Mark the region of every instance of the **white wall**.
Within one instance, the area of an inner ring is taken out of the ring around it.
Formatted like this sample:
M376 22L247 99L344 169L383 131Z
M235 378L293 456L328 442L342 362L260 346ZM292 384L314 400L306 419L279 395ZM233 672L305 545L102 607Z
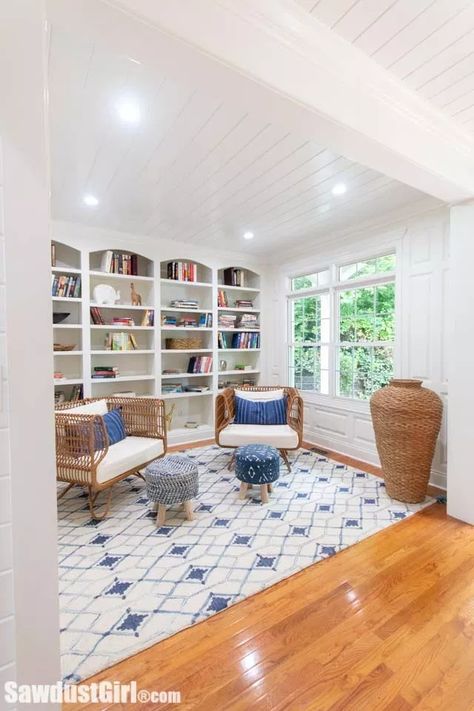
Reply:
M16 0L0 4L0 112L3 172L1 199L3 206L0 283L0 366L2 372L0 414L0 498L1 506L0 560L0 681L15 680L21 683L54 683L60 678L56 515L53 403L51 383L52 373L51 303L49 297L49 187L45 130L45 18L43 0Z
M473 399L473 363L472 354L474 345L472 275L472 266L474 262L474 203L453 207L451 213L450 321L448 332L449 346L450 410L449 427L448 514L474 525L474 489L472 469L473 435L472 419Z
M445 407L443 423L432 471L431 483L446 487L446 418L447 396L447 279L449 263L449 209L437 211L385 228L362 234L354 233L332 247L325 246L324 252L315 252L292 262L288 262L275 273L273 281L273 320L270 377L273 383L287 383L287 360L286 301L283 295L287 290L287 276L326 267L331 262L353 261L392 249L397 251L397 306L396 373L398 377L419 378L442 397ZM378 461L368 403L344 400L309 393L305 395L305 439L310 442L373 463Z

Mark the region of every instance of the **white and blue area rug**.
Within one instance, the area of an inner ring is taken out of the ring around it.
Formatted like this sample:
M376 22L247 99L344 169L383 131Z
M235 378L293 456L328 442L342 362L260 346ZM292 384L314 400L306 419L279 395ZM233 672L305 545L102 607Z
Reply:
M90 518L86 497L80 488L73 488L59 503L59 553L62 663L65 682L77 682L193 624L411 515L433 501L428 498L422 505L407 505L389 499L382 479L327 459L313 452L302 450L292 460L292 474L282 465L268 505L261 505L258 487L253 489L252 498L238 500L239 483L227 468L231 452L214 446L185 452L199 464L200 492L195 502L195 520L187 522L179 505L169 511L165 526L155 528L156 515L148 502L144 483L138 477L131 477L114 487L111 511L107 519L97 523Z

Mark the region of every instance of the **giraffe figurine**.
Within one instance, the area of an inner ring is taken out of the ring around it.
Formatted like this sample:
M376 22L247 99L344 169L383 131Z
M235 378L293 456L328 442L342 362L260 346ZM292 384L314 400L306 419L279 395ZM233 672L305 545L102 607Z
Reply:
M131 286L131 304L134 306L141 306L142 304L142 298L140 294L136 292L134 287L134 283L131 283L130 288Z

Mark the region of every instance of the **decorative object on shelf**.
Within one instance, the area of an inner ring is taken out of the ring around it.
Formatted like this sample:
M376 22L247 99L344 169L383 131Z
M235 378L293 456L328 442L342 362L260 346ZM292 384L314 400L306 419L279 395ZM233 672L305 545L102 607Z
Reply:
M192 337L188 338L165 338L165 345L167 350L200 350L202 347L202 339L199 337Z
M68 352L73 351L76 346L75 344L69 344L65 345L57 343L53 343L53 348L55 352Z
M225 308L223 307L228 307L228 303L227 296L225 291L219 288L218 293L218 307Z
M174 412L176 408L176 404L172 404L172 405L168 411L165 406L165 415L166 429L170 429L172 422L174 414Z
M199 423L195 420L189 420L184 423L184 427L188 429L196 429L199 427Z
M112 333L107 333L104 342L104 349L112 351L133 351L138 349L138 344L133 334L122 332L116 332Z
M56 267L56 245L53 243L51 243L51 265L52 267Z
M70 316L70 312L53 312L53 324L59 324L61 323Z
M142 304L142 297L135 289L133 281L130 285L131 295L131 304L134 306L141 306Z
M425 499L435 447L441 424L443 406L440 397L429 389L422 387L422 381L414 379L392 379L389 385L375 392L371 397L370 406L377 448L379 454L388 496L407 503L419 503Z
M99 284L94 287L93 294L93 299L97 304L112 305L116 304L120 299L120 292L115 290L111 285L103 284Z
M153 327L154 325L154 310L152 309L147 309L144 314L141 324L141 326L148 327Z
M223 359L219 361L219 371L226 371L227 369L227 361Z

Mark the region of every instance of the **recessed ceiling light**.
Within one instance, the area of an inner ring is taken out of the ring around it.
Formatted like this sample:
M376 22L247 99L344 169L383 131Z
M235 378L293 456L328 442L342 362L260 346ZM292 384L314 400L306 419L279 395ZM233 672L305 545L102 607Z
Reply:
M121 121L125 123L132 124L138 124L141 119L141 113L139 104L135 100L131 99L122 99L116 104L116 108L118 116Z
M343 183L338 183L333 186L332 191L331 191L333 195L338 196L342 195L346 193L347 189L346 185Z
M91 207L96 207L99 203L99 202L98 198L91 194L88 194L84 195L83 200L84 204Z
M250 231L248 231L243 234L243 238L246 240L250 240L254 238L254 233Z

